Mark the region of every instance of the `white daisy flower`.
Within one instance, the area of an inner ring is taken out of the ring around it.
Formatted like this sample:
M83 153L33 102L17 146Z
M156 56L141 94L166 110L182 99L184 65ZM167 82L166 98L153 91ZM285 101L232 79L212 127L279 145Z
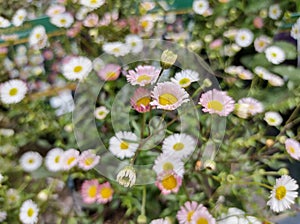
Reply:
M64 13L66 9L65 10L65 6L61 5L50 5L50 6L46 11L46 15L49 15L47 16L52 17L59 14Z
M79 151L75 149L69 149L63 153L62 160L62 169L65 170L69 170L75 166L76 166L79 160Z
M272 46L268 47L265 51L265 53L267 60L273 64L278 64L282 63L285 59L285 52L279 47L275 46Z
M264 107L262 103L255 99L250 97L245 97L247 98L243 98L238 101L238 104L243 104L247 105L247 114L254 116L255 115L259 113L262 113L264 111Z
M209 8L209 2L206 0L195 0L193 3L193 9L196 14L203 15Z
M254 77L253 76L252 72L246 69L243 69L237 73L237 75L240 79L245 80L250 80Z
M269 14L268 14L271 19L276 20L281 16L282 11L279 5L277 4L273 4L275 5L271 5L269 8Z
M8 203L8 204L12 205L17 203L20 199L20 197L19 192L15 189L11 188L7 190L6 193L6 199Z
M52 172L56 172L62 170L62 159L64 152L64 150L60 148L52 148L47 154L45 158L45 165L48 170Z
M87 7L94 9L96 9L102 6L105 2L105 0L80 0L80 4Z
M129 47L131 52L135 54L140 53L143 49L143 39L141 38L137 35L136 35L130 34L132 35L128 35L125 37L125 41L126 43Z
M244 70L244 67L242 66L237 66L231 65L233 66L226 67L224 70L225 72L231 75L236 75Z
M145 14L147 15L141 17L139 21L139 24L145 32L150 32L153 28L155 24L154 25L154 20L152 16L148 14Z
M134 133L130 132L124 132L126 131L122 132L117 132L116 135L111 138L110 137L109 146L109 151L117 157L121 159L128 158L134 156L135 152L138 148L138 144L139 146L138 142L137 144L138 138Z
M92 69L92 62L86 57L72 57L69 61L63 64L62 69L62 74L69 80L82 80L88 76Z
M55 25L55 26L64 28L68 28L73 24L74 20L73 16L69 13L61 13L63 14L58 14L53 16L53 17L50 18L50 22Z
M269 124L267 125L274 126L279 126L282 122L283 120L280 114L277 112L269 111L271 112L266 112L265 115L264 120Z
M2 222L6 220L7 216L7 212L5 211L0 211L0 222Z
M282 78L274 74L270 73L268 77L268 83L272 86L283 86L285 82L284 81Z
M262 52L271 44L272 40L271 38L264 35L260 35L262 36L257 37L254 42L254 47L256 51L260 53Z
M12 24L8 21L10 20L5 19L4 17L0 16L0 28L6 28L10 26Z
M16 13L14 15L12 19L12 24L17 27L22 25L27 15L27 13L25 9L18 9Z
M288 152L291 157L297 160L300 160L300 143L297 141L293 139L289 138L290 139L286 139L285 144L286 151Z
M24 224L34 224L38 222L38 219L39 209L36 203L31 200L26 200L22 205L20 209L19 217L20 221Z
M300 39L300 20L299 18L295 24L293 24L291 31L291 37L292 37L297 40ZM1 22L0 23L1 26ZM0 20L1 21L1 18Z
M241 47L246 47L250 46L253 41L253 33L248 29L240 29L239 31L238 29L237 35L236 33L235 40L236 44L240 46Z
M40 167L42 163L42 159L41 155L37 152L30 151L25 153L20 157L20 158L19 162L24 171L29 172L35 171L36 170Z
M241 210L233 207L228 209L227 214L221 214L220 221L218 221L218 224L263 224L255 217L251 216L247 216L244 211Z
M90 149L81 153L80 157L79 158L78 167L86 171L91 169L95 167L99 162L100 160L100 156L96 154L94 150Z
M48 38L44 26L39 25L39 26L34 27L30 34L29 39L29 46L33 47L37 49L41 49L45 47L47 43Z
M188 70L183 70L180 72L176 73L174 78L171 78L171 81L179 85L184 88L188 87L193 82L197 82L199 79L199 73L195 71L187 69Z
M28 89L26 83L21 80L13 79L1 84L0 87L0 97L2 102L8 104L12 104L19 103L24 98L26 94Z
M270 74L271 74L268 70L263 67L259 66L258 66L254 68L254 72L261 78L265 80L269 80Z
M103 51L108 54L113 55L116 57L123 56L129 53L130 52L130 48L125 44L121 42L111 42L109 43L104 43L103 46Z
M156 159L154 163L153 170L157 173L155 174L159 175L164 172L170 171L174 171L178 176L182 177L184 174L184 164L179 157L173 154L169 153L161 153Z
M281 212L287 209L290 209L290 205L295 203L294 202L295 198L297 198L298 194L297 189L298 189L298 185L294 179L287 175L283 175L283 176L277 179L274 187L272 191L271 192L270 199L267 203L273 211L277 212Z
M104 106L99 106L101 107L96 108L94 112L94 114L95 118L99 120L103 120L107 115L110 111Z
M196 141L190 136L186 134L180 134L176 133L167 137L163 142L162 148L163 152L170 153L175 156L181 159L184 158L188 157L191 153L192 154L195 149L196 145Z

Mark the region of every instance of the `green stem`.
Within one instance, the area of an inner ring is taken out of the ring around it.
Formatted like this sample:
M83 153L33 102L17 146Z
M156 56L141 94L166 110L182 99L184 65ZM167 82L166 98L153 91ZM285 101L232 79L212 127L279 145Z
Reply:
M269 185L261 183L255 182L233 182L233 184L238 184L245 185L243 184L250 185L256 185L264 187L270 190L273 190L273 187Z
M143 186L143 191L142 202L141 215L144 215L145 217L146 213L146 208L145 210L146 202L146 186Z

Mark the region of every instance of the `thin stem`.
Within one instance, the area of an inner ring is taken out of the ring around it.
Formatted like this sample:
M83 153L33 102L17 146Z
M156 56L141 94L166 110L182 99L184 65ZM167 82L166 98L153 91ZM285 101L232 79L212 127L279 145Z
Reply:
M141 215L146 215L146 208L145 210L146 202L146 185L144 185L143 188L143 193L142 202Z
M270 190L273 190L273 187L269 185L261 183L255 182L233 182L233 184L238 184L245 185L243 184L250 185L256 185L264 187Z

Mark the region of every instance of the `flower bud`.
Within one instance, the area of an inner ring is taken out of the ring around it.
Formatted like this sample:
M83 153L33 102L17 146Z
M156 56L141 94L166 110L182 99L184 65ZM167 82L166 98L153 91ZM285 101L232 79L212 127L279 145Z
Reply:
M289 174L289 170L285 168L281 168L278 172L279 175L288 175Z
M272 147L274 144L274 140L272 139L267 139L265 144L266 144L267 147Z
M144 215L139 215L137 219L137 223L140 224L146 224L147 222L147 217Z
M163 52L161 56L161 67L164 69L169 69L175 62L177 58L177 55L171 51L170 50L167 50L163 51Z
M216 163L212 160L206 160L204 163L204 167L205 169L214 170L216 169Z
M125 187L131 187L135 184L136 180L136 173L135 169L131 166L126 166L118 173L117 178L117 182L121 185Z
M49 193L47 189L43 189L45 190L40 191L37 196L37 197L39 200L44 202L48 200L49 196Z

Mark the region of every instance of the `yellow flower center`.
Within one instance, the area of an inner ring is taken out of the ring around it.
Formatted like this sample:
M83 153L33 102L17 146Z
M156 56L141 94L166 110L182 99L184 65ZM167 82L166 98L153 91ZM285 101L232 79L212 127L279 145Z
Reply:
M173 176L175 175L170 175L169 177L169 175L163 179L161 183L162 183L162 185L166 190L170 190L174 189L177 185L177 181L175 177Z
M10 96L14 96L17 95L18 91L18 89L16 88L12 88L11 90L10 88L9 94Z
M32 217L34 213L34 209L30 208L29 208L27 212L27 215L30 217Z
M183 149L184 148L184 144L180 142L177 143L173 145L173 149L176 151L179 151Z
M120 49L116 47L116 48L113 49L113 52L118 53L120 52Z
M147 75L141 75L137 78L137 82L139 82L139 83L143 81L151 81L151 77Z
M36 36L37 39L40 39L41 38L41 34L39 33L37 33Z
M197 220L197 224L208 224L208 222L206 218L202 217Z
M124 141L122 141L120 145L121 150L127 150L129 147L129 143L128 143Z
M28 162L30 164L34 163L34 159L29 159Z
M208 103L207 105L208 109L212 109L218 111L222 111L224 107L222 103L216 100L213 100L209 102Z
M288 149L291 154L294 154L295 152L295 148L293 147L291 145Z
M274 15L275 14L276 16L277 12L277 9L273 9L272 11Z
M179 81L179 85L183 87L185 87L189 86L191 82L189 78L183 78Z
M270 118L268 119L269 123L273 123L276 122L276 119L272 118Z
M75 157L70 157L67 161L67 165L73 164L72 163L75 159Z
M20 19L18 20L21 20L25 17L21 15L17 17Z
M150 98L148 97L142 97L144 98L139 98L141 99L137 100L136 104L138 105L136 106L142 106L140 105L148 106L150 103Z
M90 165L94 162L94 158L90 157L88 158L86 158L84 162L85 164L85 165L89 166Z
M56 162L54 163L59 163L60 159L60 156L56 156L54 160Z
M169 162L165 162L167 163L164 163L163 168L164 171L173 170L174 168L173 164Z
M111 197L112 193L112 192L111 188L107 187L103 187L105 188L102 188L100 193L103 199L104 197L106 199Z
M74 72L77 73L82 71L83 67L80 65L74 67Z
M142 21L141 24L142 28L144 28L148 27L149 22L145 20L146 21Z
M187 221L190 222L191 222L191 219L194 213L194 211L189 211L187 215Z
M97 0L90 0L91 5L92 4L96 4L97 2Z
M201 8L203 7L203 3L202 2L198 4L198 7Z
M117 75L117 73L115 72L107 72L106 74L106 78L109 79L114 79Z
M62 18L60 21L61 24L65 24L67 22L66 19Z
M278 200L282 200L286 195L287 190L286 189L284 186L279 186L276 190L275 194L275 198Z
M265 42L261 41L260 40L259 45L260 47L264 47L265 46Z
M171 105L176 103L177 101L178 103L178 100L174 95L169 93L166 93L159 96L159 104L163 105L163 106L167 105Z
M278 55L274 52L270 55L274 58L278 57L276 56Z
M243 34L241 37L241 40L245 40L246 38L245 34L244 36Z
M94 184L93 186L90 186L88 190L88 196L92 198L96 197L97 192L97 188Z

